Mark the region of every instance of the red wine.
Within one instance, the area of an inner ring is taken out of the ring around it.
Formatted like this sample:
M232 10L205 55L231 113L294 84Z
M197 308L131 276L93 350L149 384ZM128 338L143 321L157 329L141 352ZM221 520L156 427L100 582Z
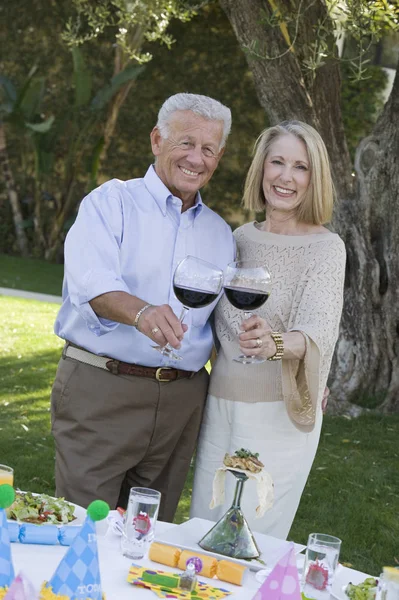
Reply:
M248 311L252 311L257 309L263 305L267 300L270 294L249 289L232 287L225 287L224 290L228 300L235 308Z
M187 287L174 285L174 292L179 301L186 307L191 308L200 308L204 307L208 305L217 299L218 294Z

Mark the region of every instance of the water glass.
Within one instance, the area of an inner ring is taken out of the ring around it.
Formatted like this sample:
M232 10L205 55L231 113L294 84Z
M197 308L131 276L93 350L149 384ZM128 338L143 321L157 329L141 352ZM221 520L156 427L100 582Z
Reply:
M378 584L376 596L376 600L399 600L399 568L391 567L384 567L383 572L378 580Z
M338 564L341 542L339 538L330 535L313 533L309 535L302 577L302 592L308 598L316 600L329 600L334 576Z
M4 484L8 484L12 486L13 486L14 474L13 468L2 464L0 464L0 485Z
M121 547L123 555L132 559L138 559L143 558L154 538L155 529L159 508L161 495L158 491L147 488L133 487L130 491L128 506L126 511L121 542Z

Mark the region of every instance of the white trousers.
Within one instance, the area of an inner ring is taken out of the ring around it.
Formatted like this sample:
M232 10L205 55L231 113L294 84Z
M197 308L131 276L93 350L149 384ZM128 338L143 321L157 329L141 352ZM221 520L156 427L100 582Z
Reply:
M258 502L255 480L248 480L245 484L241 504L242 509L252 531L263 533L282 539L286 539L293 521L317 450L322 422L322 413L319 409L314 430L309 434L299 431L290 421L283 402L247 403L226 400L208 395L197 451L193 491L190 517L199 517L217 522L231 506L236 479L230 472L226 474L225 503L211 510L209 506L212 496L212 486L215 470L222 465L225 452L232 454L242 447L258 454L273 479L275 499L273 507L260 518L256 518L255 512Z

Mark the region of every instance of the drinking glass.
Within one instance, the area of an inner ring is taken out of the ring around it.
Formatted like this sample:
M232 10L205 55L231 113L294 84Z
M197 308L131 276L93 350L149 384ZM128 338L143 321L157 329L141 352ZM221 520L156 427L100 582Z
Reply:
M376 600L399 600L399 567L384 567L383 570L378 580L378 585L376 595Z
M302 593L308 598L316 600L329 600L334 576L337 567L341 544L340 538L325 534L313 533L309 535L302 577Z
M178 264L174 274L173 283L174 293L177 299L182 303L183 307L179 319L182 323L185 316L190 308L202 308L210 304L216 300L222 289L223 281L223 271L216 266L193 256L188 256ZM182 358L169 343L164 346L152 346L162 354L174 360L181 360Z
M236 308L244 311L245 318L249 318L255 310L259 309L267 300L271 292L271 275L266 265L259 261L237 261L229 264L225 272L224 285L224 291L229 302ZM240 363L247 364L257 364L265 362L265 358L257 356L247 356L242 354L232 360Z
M121 547L123 555L132 559L138 559L143 558L154 538L155 529L160 503L161 493L155 490L147 488L133 487L130 492L127 510L125 516L124 524L121 542Z
M13 468L10 467L2 464L0 464L0 485L4 484L8 484L12 486L13 486L14 477L14 473Z

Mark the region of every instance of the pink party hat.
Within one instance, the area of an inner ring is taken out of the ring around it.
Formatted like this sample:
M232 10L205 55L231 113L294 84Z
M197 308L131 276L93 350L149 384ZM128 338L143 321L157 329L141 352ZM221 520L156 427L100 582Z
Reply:
M38 600L39 597L29 580L21 573L16 576L4 598L4 600Z
M290 548L286 554L280 559L257 592L252 600L301 600L301 595L295 555L294 544L290 542Z

